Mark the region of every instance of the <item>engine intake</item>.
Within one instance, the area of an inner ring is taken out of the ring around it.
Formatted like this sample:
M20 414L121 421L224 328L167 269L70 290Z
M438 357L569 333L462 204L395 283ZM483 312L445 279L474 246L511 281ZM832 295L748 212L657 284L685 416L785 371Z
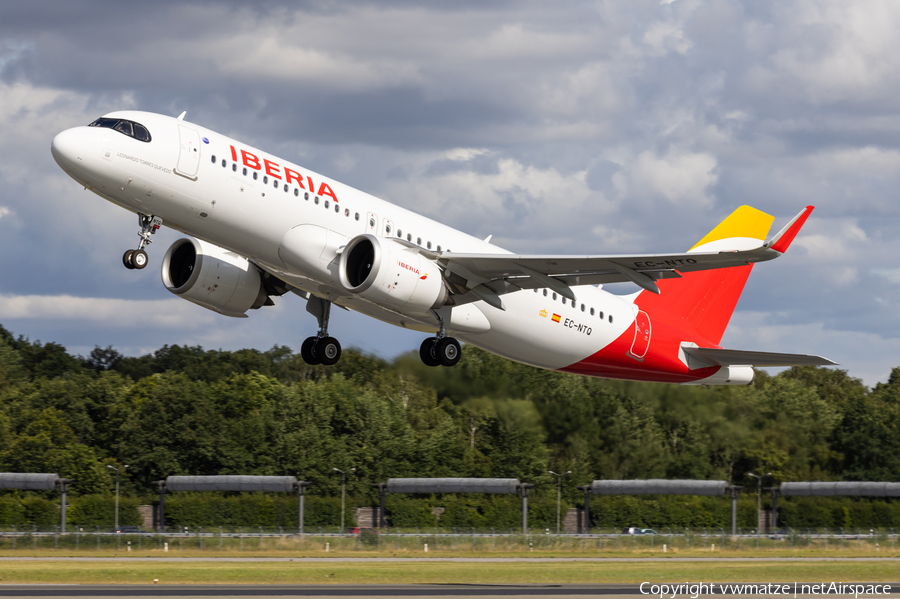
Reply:
M341 283L346 290L378 305L410 313L423 314L433 308L446 304L448 293L442 279L441 270L435 262L426 258L413 248L407 247L392 240L379 238L369 234L354 237L346 246L341 254L339 276Z
M246 318L245 311L272 304L259 270L245 258L222 248L196 239L184 238L177 241L168 249L162 264L162 279L165 286L172 293L201 306L227 316Z

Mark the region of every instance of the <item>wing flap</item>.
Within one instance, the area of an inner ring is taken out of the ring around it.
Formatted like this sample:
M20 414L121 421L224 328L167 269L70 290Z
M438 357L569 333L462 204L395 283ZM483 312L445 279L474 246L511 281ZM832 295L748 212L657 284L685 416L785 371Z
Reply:
M691 357L698 358L712 364L724 366L747 366L770 367L793 366L833 366L838 364L821 356L739 350L712 348L690 347L682 347L683 351Z

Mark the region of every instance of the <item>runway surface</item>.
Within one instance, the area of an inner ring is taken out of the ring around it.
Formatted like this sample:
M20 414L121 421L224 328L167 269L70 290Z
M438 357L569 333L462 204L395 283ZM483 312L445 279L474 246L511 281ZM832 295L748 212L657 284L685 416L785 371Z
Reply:
M266 597L293 596L309 598L358 597L446 597L503 597L509 599L520 597L551 599L555 597L569 597L594 595L615 596L631 596L640 594L638 585L490 585L445 584L439 585L124 585L117 586L99 585L0 585L0 597L188 597L192 598L211 597Z
M505 599L568 599L590 596L601 596L605 599L631 599L650 596L641 592L638 584L609 584L579 585L575 584L493 585L442 584L438 585L62 585L0 585L0 597L101 597L105 598L156 597L195 599L221 597L233 599L267 597L303 597L307 599L345 597L399 597L403 598L420 597L462 598L471 599L501 597ZM798 595L797 599L821 599L821 595ZM746 597L746 594L737 595L715 593L715 597ZM893 583L892 590L900 590L900 585ZM894 592L889 597L896 598L900 593ZM686 599L691 595L677 595ZM705 598L712 595L700 595ZM889 595L880 595L883 599Z
M614 563L691 562L835 562L840 561L863 562L898 562L900 558L886 557L711 557L664 557L642 558L574 557L543 558L513 557L504 558L482 557L335 557L172 557L168 556L152 557L69 557L0 557L0 563L8 561L59 561L114 562L279 562L334 563L399 563L424 562L489 563L547 563L580 562Z

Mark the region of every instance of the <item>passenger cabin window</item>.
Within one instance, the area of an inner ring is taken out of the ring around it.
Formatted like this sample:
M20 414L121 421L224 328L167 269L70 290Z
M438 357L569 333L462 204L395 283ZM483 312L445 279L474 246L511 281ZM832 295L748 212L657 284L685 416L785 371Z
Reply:
M419 238L417 238L416 244L420 246L422 245L422 240L419 236Z
M345 209L345 217L349 217L350 213L349 209Z
M437 245L436 250L438 251L436 252L441 252L441 245Z
M148 129L142 125L129 120L112 118L107 118L101 117L90 124L89 127L110 128L140 141L148 143L152 140Z
M226 167L226 160L222 158L221 165L223 168Z
M211 160L212 164L215 164L216 162L216 156L214 155L212 155Z
M595 315L595 310L592 306L590 309L590 315L593 316Z
M410 242L411 242L412 239L411 234L407 234L407 241Z
M258 174L257 172L253 172L253 179L256 180L258 179Z
M354 216L355 220L358 221L359 221L360 217L360 215L357 211Z
M268 176L263 176L263 182L264 184L268 184Z
M430 249L432 248L432 244L429 240L426 245L427 249L431 250Z
M338 213L340 212L340 208L338 204L335 204L334 206L334 210L337 214ZM349 211L347 211L347 215L349 215Z
M295 197L299 197L299 189L295 187L294 192Z
M233 162L232 167L233 172L236 172L237 170L237 164Z

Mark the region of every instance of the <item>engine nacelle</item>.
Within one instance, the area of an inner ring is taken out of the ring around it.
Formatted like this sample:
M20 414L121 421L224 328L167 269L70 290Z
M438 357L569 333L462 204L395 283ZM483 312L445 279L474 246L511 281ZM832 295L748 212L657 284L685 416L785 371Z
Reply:
M245 311L255 309L267 303L268 296L258 269L245 258L222 248L196 239L184 238L177 241L168 249L162 264L162 280L168 290L182 298L226 316L246 318Z
M346 290L378 305L409 313L426 314L430 309L443 305L449 297L438 265L416 251L392 240L365 234L353 238L345 247L341 255L339 273L341 283Z

